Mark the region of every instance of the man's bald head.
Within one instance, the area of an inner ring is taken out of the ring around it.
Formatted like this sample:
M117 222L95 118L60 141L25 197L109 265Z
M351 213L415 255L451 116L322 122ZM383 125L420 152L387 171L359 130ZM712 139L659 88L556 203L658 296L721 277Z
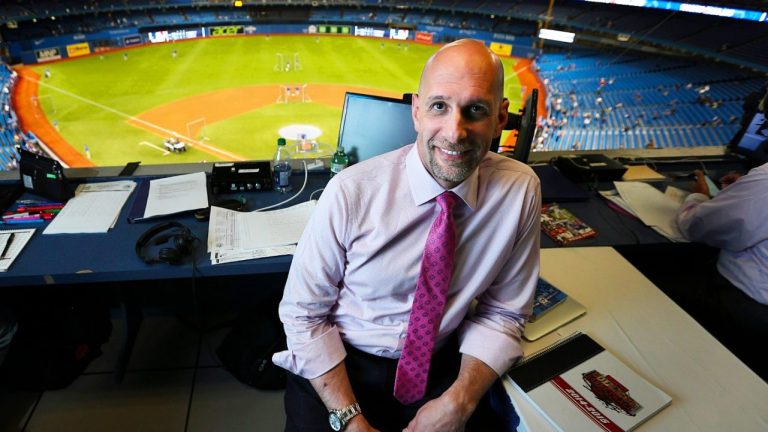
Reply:
M425 65L420 79L419 92L421 93L425 80L429 79L434 73L439 73L441 68L460 66L466 68L479 75L489 74L494 77L493 90L499 99L503 98L504 71L502 63L498 56L487 48L483 42L473 39L460 39L444 46L429 58Z

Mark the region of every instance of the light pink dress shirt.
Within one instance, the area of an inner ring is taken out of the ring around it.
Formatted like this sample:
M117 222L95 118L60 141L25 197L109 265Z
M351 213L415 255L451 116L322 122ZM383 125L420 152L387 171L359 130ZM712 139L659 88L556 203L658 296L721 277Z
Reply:
M424 168L413 144L345 169L329 182L298 244L279 310L287 334L288 350L274 354L273 363L310 380L320 376L342 361L346 354L342 341L368 353L394 359L399 358L405 338L424 245L430 226L441 210L434 200L444 190ZM453 209L458 234L454 271L444 315L439 328L438 344L458 329L461 352L479 359L501 375L522 355L520 340L525 321L531 312L531 303L539 271L540 181L527 165L489 152L472 175L452 190L462 199ZM478 300L474 314L467 316L474 298Z

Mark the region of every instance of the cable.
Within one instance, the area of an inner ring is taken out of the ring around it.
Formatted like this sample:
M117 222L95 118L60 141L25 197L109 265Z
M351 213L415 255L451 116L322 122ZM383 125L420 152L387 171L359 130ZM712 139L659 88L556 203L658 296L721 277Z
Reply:
M316 190L311 193L309 198L310 202L312 200L315 193L321 192L325 189L323 188L321 188Z
M282 205L291 201L302 194L307 184L308 180L308 169L306 161L302 161L304 169L304 182L300 190L295 194L291 197L281 202L255 210L253 211L262 211L274 208Z

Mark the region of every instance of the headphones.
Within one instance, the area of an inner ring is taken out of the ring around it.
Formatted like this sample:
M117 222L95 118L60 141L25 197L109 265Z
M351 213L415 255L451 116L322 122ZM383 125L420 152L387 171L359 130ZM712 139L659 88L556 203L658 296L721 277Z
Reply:
M195 244L199 239L193 235L187 227L177 222L167 222L157 224L145 232L136 242L135 249L138 257L148 264L161 263L166 263L176 265L181 264L184 257L191 255L194 252ZM147 254L147 247L161 245L173 240L173 247L165 247L160 249L157 256L152 256Z

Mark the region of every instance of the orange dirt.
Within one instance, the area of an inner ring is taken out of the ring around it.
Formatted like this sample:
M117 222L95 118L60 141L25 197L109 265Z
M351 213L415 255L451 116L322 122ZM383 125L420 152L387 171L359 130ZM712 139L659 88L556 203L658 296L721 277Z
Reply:
M23 131L33 130L36 136L42 140L64 163L71 167L86 167L95 166L92 162L69 145L48 120L37 101L39 75L27 66L14 67L19 75L18 81L14 88L13 95L13 105Z

